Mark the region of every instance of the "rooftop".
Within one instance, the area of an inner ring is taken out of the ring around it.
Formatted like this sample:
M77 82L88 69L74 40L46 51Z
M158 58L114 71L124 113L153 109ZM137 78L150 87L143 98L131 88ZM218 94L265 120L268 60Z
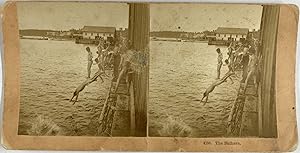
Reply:
M116 29L115 27L108 27L94 26L84 26L82 30L84 32L91 32L106 33L114 33Z
M215 33L222 34L248 34L249 30L248 28L232 28L222 27L218 27L216 31L215 32Z

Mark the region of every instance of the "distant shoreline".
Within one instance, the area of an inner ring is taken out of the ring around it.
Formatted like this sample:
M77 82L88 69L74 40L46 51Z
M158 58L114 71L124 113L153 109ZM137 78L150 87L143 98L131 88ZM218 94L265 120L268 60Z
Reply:
M167 38L157 37L159 38L155 37L153 37L152 36L151 41L162 41L177 42L191 42L204 43L208 43L208 40L202 40L188 39L174 38Z
M37 36L20 36L20 39L24 39L39 40L47 40L62 41L72 41L76 39L70 38L54 38L50 37L52 38L47 37Z

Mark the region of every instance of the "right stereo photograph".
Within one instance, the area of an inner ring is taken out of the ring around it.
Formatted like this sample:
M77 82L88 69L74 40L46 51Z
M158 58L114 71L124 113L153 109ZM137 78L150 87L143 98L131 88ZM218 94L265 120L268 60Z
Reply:
M190 4L186 3L176 4L163 4L151 4L150 11L150 46L149 81L148 120L148 137L193 137L197 138L214 137L248 137L277 138L275 89L276 40L279 12L279 6L273 5L220 4Z

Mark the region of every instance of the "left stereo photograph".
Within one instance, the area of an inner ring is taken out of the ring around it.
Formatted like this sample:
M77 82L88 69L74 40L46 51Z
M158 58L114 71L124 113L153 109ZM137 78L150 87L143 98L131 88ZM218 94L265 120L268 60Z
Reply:
M135 15L129 16L130 5L125 3L46 2L17 2L17 13L19 30L20 56L20 99L19 116L18 135L37 135L48 136L52 135L73 136L146 136L147 123L146 110L146 105L147 79L148 72L147 65L147 55L149 24L135 23ZM147 9L135 12L143 16L149 16ZM137 29L141 30L137 36L131 29ZM134 42L134 39L144 39L144 42Z

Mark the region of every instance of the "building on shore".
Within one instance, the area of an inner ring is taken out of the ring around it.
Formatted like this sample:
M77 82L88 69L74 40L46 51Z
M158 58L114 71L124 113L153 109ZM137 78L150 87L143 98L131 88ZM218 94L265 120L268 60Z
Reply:
M245 41L248 35L249 31L249 29L247 28L234 28L222 27L218 27L216 31L215 32L216 36L216 40L219 41Z
M113 41L113 40L115 37L116 32L116 28L114 27L110 27L94 26L84 26L81 31L82 31L82 35L83 39L88 39L97 40L101 38L105 39L103 40Z

